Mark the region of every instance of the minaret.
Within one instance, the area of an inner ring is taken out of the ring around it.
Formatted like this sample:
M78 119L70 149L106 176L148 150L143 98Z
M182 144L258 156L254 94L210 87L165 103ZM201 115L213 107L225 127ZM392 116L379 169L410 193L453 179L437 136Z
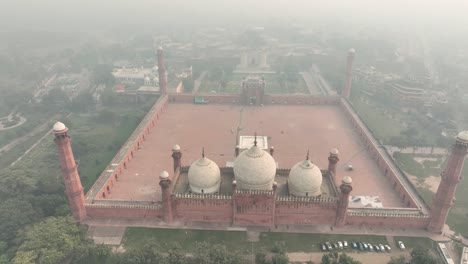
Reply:
M328 171L333 173L334 176L336 176L336 164L338 163L339 159L338 155L339 153L338 149L334 148L332 149L331 149L329 154L328 161L329 161L328 166Z
M82 186L71 146L71 139L67 133L68 129L62 122L56 122L53 127L53 132L55 136L54 141L56 144L60 160L65 186L65 190L73 217L77 222L81 222L85 220L87 216L85 206L85 199Z
M355 55L355 51L353 48L348 51L347 61L346 76L345 85L343 89L341 94L343 97L348 99L350 95L352 82L352 71L353 63Z
M433 200L432 208L430 214L430 220L427 228L431 232L438 233L442 233L444 225L446 221L450 207L452 207L456 189L458 183L461 179L461 173L463 166L464 160L468 150L468 131L463 131L458 134L455 144L452 147L450 156L445 169L441 174L441 181Z
M336 219L335 226L340 227L344 226L346 221L346 217L349 201L349 197L350 193L352 190L352 181L351 177L347 176L346 176L342 179L342 183L339 188L340 190Z
M167 74L165 66L163 51L163 49L160 45L157 50L158 67L159 79L159 84L161 96L162 95L167 93Z
M161 186L162 194L162 200L163 216L164 222L169 223L167 224L172 223L173 217L172 206L172 202L171 198L172 192L171 185L171 181L169 177L169 173L166 171L162 171L160 175L160 179L159 184Z
M178 167L181 167L181 162L182 154L181 149L179 145L175 144L172 149L172 155L171 155L173 159L174 173Z

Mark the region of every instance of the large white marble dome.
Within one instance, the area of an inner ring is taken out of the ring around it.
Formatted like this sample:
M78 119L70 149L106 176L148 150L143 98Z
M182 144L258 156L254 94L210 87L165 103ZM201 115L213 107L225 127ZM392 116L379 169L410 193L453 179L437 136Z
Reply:
M314 164L308 159L298 163L292 167L289 174L288 183L289 194L296 196L311 196L313 197L321 195L322 175L321 170Z
M245 151L244 151L235 159L233 168L236 182L237 182L237 188L249 190L272 190L272 188L276 173L276 163L272 156L267 152L255 145Z
M192 193L205 194L211 194L219 192L220 186L221 181L220 170L217 164L203 155L200 159L194 162L190 167L188 171L188 178L190 189Z

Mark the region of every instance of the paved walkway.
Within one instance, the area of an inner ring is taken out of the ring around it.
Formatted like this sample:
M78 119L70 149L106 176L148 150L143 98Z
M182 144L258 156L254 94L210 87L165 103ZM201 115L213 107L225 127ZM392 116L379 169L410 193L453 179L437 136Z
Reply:
M326 95L326 91L323 91L316 83L313 77L307 72L300 72L300 74L305 82L309 92L309 94L313 95L317 95L322 94Z
M428 154L441 155L445 155L449 153L449 150L446 148L423 147L412 147L400 148L396 146L385 145L385 147L390 154L394 154L392 153L397 152L408 154Z
M106 226L90 226L88 230L88 237L92 238L96 244L116 245L120 245L122 241L124 234L125 236L126 227Z
M200 75L194 82L194 86L192 92L192 93L196 93L198 90L203 80L208 72L207 71L203 71Z
M436 241L444 242L452 240L449 238L450 232L447 225L445 233L448 236L431 233L422 229L393 228L387 227L355 226L347 226L340 228L327 225L299 226L278 226L277 228L257 227L228 227L213 223L203 223L203 225L192 224L190 227L181 222L177 221L169 225L158 219L137 219L133 220L113 219L91 219L84 222L91 227L140 227L155 228L178 229L209 230L238 231L246 231L251 232L253 239L255 232L277 232L300 233L325 234L360 235L374 235L387 236L426 237Z

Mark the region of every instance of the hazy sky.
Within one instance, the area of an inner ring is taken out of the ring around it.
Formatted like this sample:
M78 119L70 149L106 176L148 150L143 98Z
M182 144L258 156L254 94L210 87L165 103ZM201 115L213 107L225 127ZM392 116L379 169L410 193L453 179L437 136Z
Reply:
M375 23L384 22L428 24L442 28L446 27L458 30L462 27L468 27L468 0L319 0L188 0L39 0L0 0L0 19L2 32L14 28L22 28L79 29L85 29L124 24L139 24L143 23L156 24L160 21L166 21L180 17L180 23L207 22L222 24L224 20L243 20L256 18L260 21L265 18L280 17L284 19L298 20L326 18L330 20L345 21L358 21L362 23Z

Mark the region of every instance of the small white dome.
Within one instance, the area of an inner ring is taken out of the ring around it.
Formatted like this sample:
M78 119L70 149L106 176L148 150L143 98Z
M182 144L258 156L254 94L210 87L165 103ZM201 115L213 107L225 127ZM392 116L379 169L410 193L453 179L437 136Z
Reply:
M56 132L60 132L66 130L66 126L61 122L56 122L53 127L53 131Z
M296 196L316 196L321 195L322 174L319 168L308 159L298 163L291 168L289 175L288 184L289 194Z
M457 135L457 139L461 141L468 142L468 131L463 131L461 132Z
M352 178L350 176L346 176L342 179L342 183L347 184L351 184L352 182Z
M350 54L355 54L355 50L356 49L352 48L348 51Z
M169 173L166 171L162 171L160 174L160 179L162 180L170 178L169 177Z
M267 152L254 145L249 149L240 153L238 157L235 159L233 168L235 176L239 189L260 190L271 190L276 173L276 163L272 156Z
M330 154L337 155L339 154L339 152L337 148L334 148L330 150Z
M210 194L219 192L220 184L221 181L220 170L217 164L206 157L202 157L191 165L188 172L188 179L191 191L194 193L199 193Z
M177 144L175 144L172 148L173 151L180 151L181 149L179 145Z

